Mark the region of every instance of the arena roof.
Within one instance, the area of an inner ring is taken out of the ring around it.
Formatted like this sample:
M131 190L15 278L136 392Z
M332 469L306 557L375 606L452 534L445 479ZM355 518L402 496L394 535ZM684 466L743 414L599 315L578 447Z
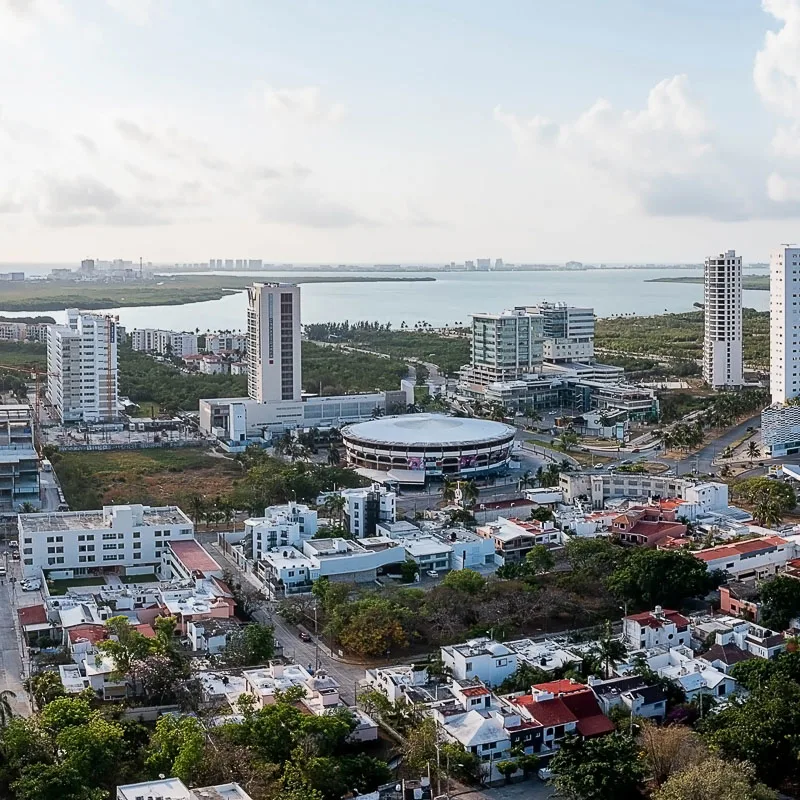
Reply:
M386 417L347 426L343 432L344 437L368 443L427 447L441 445L479 446L490 442L508 440L514 437L516 431L511 425L482 419L452 417L442 414L408 414L401 416Z

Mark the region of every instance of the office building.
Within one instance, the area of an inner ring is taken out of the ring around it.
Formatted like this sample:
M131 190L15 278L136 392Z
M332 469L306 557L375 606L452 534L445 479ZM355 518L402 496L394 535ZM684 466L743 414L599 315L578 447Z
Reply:
M300 290L298 286L287 284L256 284L248 288L247 337L248 363L248 389L250 398L260 403L275 401L299 401L301 397L301 351Z
M110 316L80 312L76 309L67 309L67 325L53 325L48 328L47 350L48 380L47 396L62 422L83 422L92 423L117 419L118 383L118 364L116 320Z
M38 507L40 496L38 466L39 462L34 442L33 412L31 405L0 405L0 513L18 511L26 501Z
M514 380L523 375L533 373L542 363L543 321L541 315L531 314L523 308L507 309L499 314L474 314L472 321L471 346L471 365L465 368L472 382L484 385L498 381Z
M53 573L51 577L69 578L106 572L126 575L151 574L162 569L162 557L172 541L194 539L194 525L178 506L155 507L134 505L105 506L101 510L23 514L18 515L18 541L24 577L39 576L42 571Z
M572 307L562 303L551 303L543 302L525 309L529 314L538 315L542 317L543 359L550 362L559 363L575 361L590 362L594 359L595 316L593 308Z
M742 371L742 259L732 249L718 255L706 257L704 276L704 331L703 378L713 388L739 387L743 384Z

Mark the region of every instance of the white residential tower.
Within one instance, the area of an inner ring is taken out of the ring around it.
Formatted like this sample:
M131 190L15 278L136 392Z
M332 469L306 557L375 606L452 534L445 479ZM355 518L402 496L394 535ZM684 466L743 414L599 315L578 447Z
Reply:
M703 378L712 388L739 387L743 384L742 369L742 259L732 249L718 255L706 257L704 276L704 331Z
M248 390L250 398L259 403L278 401L299 401L301 397L301 352L300 289L297 285L285 284L256 284L248 288L247 342L248 360Z

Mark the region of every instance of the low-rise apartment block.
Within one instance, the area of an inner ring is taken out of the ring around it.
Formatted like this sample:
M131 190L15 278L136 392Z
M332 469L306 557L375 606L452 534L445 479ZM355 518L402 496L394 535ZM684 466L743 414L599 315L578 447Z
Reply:
M490 686L498 685L515 672L518 666L518 655L504 644L484 637L471 640L464 643L441 648L441 657L443 662L451 671L452 676L459 681L477 679Z
M252 800L251 796L237 783L229 783L190 789L179 778L160 778L155 780L121 786L117 786L116 800Z
M265 509L264 516L251 518L245 521L245 537L251 544L253 561L260 561L267 552L273 551L277 548L283 548L297 545L304 539L313 537L318 531L318 512L301 503L288 503L290 504L272 506Z
M134 329L129 336L132 350L158 354L163 356L180 358L198 353L198 337L197 333L157 329Z
M650 649L661 646L666 647L673 647L679 645L689 646L691 638L688 619L676 611L656 606L655 610L630 615L623 618L623 626L622 633L625 644L632 649Z
M514 518L499 517L495 522L488 525L478 527L476 533L480 536L493 541L496 553L507 562L516 562L523 561L528 553L537 545L543 545L549 548L556 548L561 546L562 542L561 532L550 522L543 523L535 520L525 521Z
M39 475L39 459L35 448L33 422L33 409L28 405L0 405L0 513L18 511L24 502L30 502L35 507L39 505L40 496Z
M793 542L776 535L766 535L742 541L733 542L693 552L694 556L706 564L709 571L719 570L738 580L763 579L771 576L784 569L789 562L795 558L796 546Z
M178 506L154 507L135 505L106 506L102 510L25 514L18 515L18 543L25 577L38 576L44 571L55 577L70 578L84 575L114 572L131 575L154 573L161 568L163 556L173 541L194 539L194 524Z
M379 484L374 484L368 488L345 489L341 493L346 502L345 515L345 523L351 534L359 538L376 535L377 524L387 522L391 523L396 521L396 493Z

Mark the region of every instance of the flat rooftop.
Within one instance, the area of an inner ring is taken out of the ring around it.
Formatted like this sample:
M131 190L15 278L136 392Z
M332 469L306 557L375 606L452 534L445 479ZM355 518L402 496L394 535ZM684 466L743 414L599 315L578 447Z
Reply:
M22 514L18 516L19 531L34 533L41 532L95 530L113 530L111 513L104 510L99 510ZM151 527L179 525L183 524L192 525L191 520L176 506L142 508L143 524ZM125 506L109 507L109 509L126 507Z

